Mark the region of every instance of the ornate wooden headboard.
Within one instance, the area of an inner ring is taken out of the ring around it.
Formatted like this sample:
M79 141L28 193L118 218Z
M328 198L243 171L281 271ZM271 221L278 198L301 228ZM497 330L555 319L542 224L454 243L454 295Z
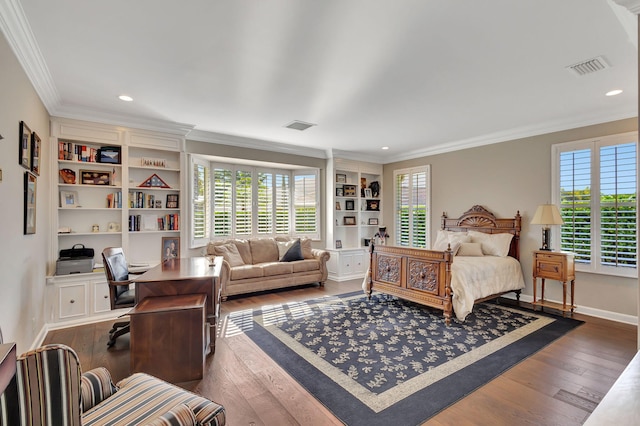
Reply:
M490 212L480 205L476 205L457 218L448 218L444 212L441 219L441 229L451 231L459 232L472 230L491 234L502 233L509 233L514 235L510 246L509 255L519 260L519 241L521 226L521 218L519 210L513 218L497 218Z

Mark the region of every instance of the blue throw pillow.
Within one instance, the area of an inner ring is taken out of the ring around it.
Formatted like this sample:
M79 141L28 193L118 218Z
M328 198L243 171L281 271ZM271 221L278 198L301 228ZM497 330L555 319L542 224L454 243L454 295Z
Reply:
M304 259L302 255L300 240L301 239L297 239L280 259L281 262L288 262L302 260Z

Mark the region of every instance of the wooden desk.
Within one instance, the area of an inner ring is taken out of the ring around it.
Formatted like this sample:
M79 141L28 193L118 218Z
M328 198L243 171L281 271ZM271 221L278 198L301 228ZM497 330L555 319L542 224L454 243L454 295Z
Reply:
M208 354L212 354L215 350L215 344L217 321L219 314L221 292L219 279L222 263L222 257L215 257L212 267L206 257L170 259L147 271L135 280L135 297L137 304L147 297L153 297L192 294L203 294L207 295L206 317L209 329L209 341Z

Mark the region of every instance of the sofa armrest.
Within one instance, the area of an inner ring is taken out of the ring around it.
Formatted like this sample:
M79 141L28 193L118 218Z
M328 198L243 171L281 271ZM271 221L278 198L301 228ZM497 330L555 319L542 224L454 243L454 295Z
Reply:
M82 411L85 412L92 408L115 393L117 388L112 381L111 375L107 369L103 367L99 367L83 373L81 377L81 393Z
M227 261L223 259L222 262L221 266L219 279L220 285L220 287L222 291L222 296L226 298L226 287L230 279L231 270L231 266L230 265Z
M321 286L327 280L328 276L328 270L326 265L330 257L330 253L327 250L321 249L312 248L312 253L315 259L317 259L319 263L321 274L322 272L322 277L320 280Z

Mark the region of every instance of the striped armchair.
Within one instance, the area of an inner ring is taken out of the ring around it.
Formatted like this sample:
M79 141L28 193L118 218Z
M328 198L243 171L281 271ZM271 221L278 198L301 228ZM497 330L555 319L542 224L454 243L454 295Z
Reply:
M143 373L136 373L114 385L109 372L104 368L98 368L82 374L77 354L69 346L53 344L44 346L19 356L17 360L17 370L13 385L8 387L0 401L0 425L27 425L31 426L52 425L148 425L201 425L222 426L226 422L224 408L216 403L154 377ZM18 400L18 405L10 402Z

